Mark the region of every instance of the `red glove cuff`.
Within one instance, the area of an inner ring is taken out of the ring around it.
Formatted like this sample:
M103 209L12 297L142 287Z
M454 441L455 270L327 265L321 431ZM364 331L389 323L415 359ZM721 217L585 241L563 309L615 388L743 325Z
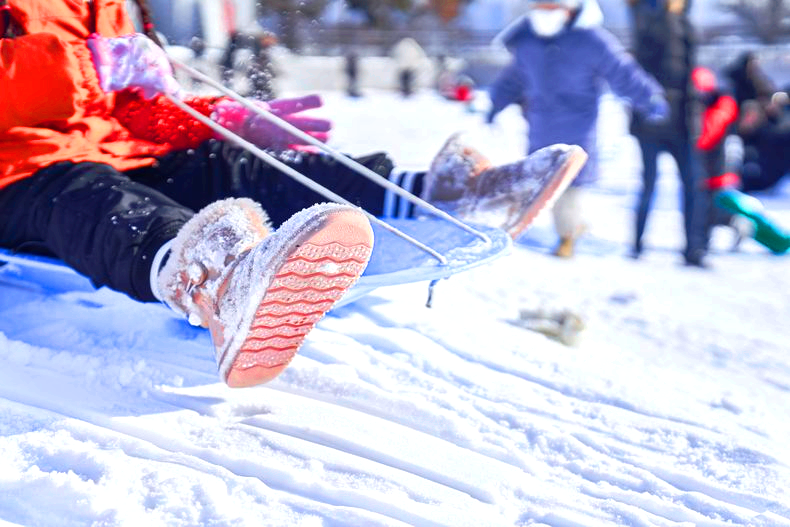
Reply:
M112 115L136 137L158 144L165 144L176 150L195 148L215 135L213 130L191 117L164 96L158 96L151 100L145 100L137 94L126 91L116 97L116 108ZM218 98L191 97L183 101L202 115L210 116Z

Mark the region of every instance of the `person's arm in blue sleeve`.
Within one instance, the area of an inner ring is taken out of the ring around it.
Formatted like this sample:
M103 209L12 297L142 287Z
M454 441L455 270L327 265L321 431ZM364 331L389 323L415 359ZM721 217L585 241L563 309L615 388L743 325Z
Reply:
M524 88L524 84L522 75L515 61L514 61L501 71L489 89L489 94L492 105L486 117L486 122L492 123L496 115L509 105L521 101Z
M615 95L628 99L636 110L649 116L650 114L666 107L666 101L664 91L658 82L640 66L612 34L602 29L595 32L595 43L600 49L598 54L600 58L599 69L601 75L607 82Z

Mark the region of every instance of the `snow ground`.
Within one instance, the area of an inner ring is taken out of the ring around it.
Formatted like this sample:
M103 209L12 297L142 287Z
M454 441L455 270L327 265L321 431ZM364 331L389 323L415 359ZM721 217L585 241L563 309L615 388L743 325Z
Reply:
M665 159L642 261L626 258L639 168L636 143L625 132L625 115L617 102L605 100L602 119L603 179L586 201L590 232L571 262L549 256L554 241L549 217L541 217L505 258L438 283L432 309L424 308L428 287L423 283L383 288L333 312L318 325L289 369L272 384L233 391L218 382L207 332L190 327L160 305L141 305L109 290L74 289L55 293L0 277L0 526L206 525L395 526L790 525L790 374L788 261L747 240L738 253L729 252L730 233L716 232L711 271L680 266L681 224L674 166ZM384 148L405 167L425 167L450 132L472 128L482 148L499 163L519 157L524 147L524 125L515 108L505 112L494 130L481 126L482 117L425 92L408 101L389 93L372 93L358 101L327 92L323 113L335 119L333 145L354 155ZM586 327L573 347L516 325L520 309L570 309L582 316ZM777 221L790 226L790 188L786 186L763 199Z

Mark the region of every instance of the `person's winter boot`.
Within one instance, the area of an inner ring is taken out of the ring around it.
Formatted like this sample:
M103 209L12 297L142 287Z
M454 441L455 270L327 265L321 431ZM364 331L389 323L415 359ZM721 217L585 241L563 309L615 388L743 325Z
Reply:
M199 212L184 225L174 240L169 258L159 274L159 292L169 306L187 316L191 323L208 327L212 335L220 377L231 387L251 386L272 380L285 369L312 328L358 278L366 267L373 245L372 229L365 215L356 208L335 204L315 205L294 215L275 232L271 232L265 212L252 200L231 198L213 203Z
M572 258L574 254L575 242L575 238L571 237L561 237L559 243L555 249L553 254L558 257L565 258Z
M702 269L708 269L711 267L705 259L706 251L702 249L688 249L683 253L685 265Z
M731 247L731 252L737 252L740 248L741 243L745 239L752 238L754 235L756 230L754 222L745 216L738 214L733 214L728 224L733 230L733 241Z
M628 254L631 258L636 259L640 258L643 251L643 246L641 240L637 240L632 247Z
M474 148L462 142L462 134L457 133L451 135L433 159L425 178L422 196L425 200L433 203L450 204L457 202L468 192L468 185L470 180L492 166L488 158Z
M587 155L582 148L574 145L557 144L536 151L520 161L500 166L492 166L489 160L473 148L461 142L460 136L456 134L449 139L434 159L424 181L422 198L465 221L497 227L506 230L514 240L529 226L541 210L551 205L576 176L587 159Z

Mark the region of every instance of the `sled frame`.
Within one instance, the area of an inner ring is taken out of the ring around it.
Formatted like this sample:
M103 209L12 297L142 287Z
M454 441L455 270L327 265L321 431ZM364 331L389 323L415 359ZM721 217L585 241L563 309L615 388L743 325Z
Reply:
M380 186L400 196L415 205L448 222L456 227L474 235L488 245L492 243L488 235L454 217L376 173L344 154L322 142L258 105L249 99L224 86L207 75L169 56L174 67L183 71L195 79L216 89L276 126L319 149L356 173L369 179ZM240 146L270 165L328 199L356 207L354 204L292 168L257 146L251 143L204 115L198 112L173 95L167 94L168 99L185 112L210 128L228 140ZM358 206L357 208L367 215L369 220L431 255L442 265L447 265L447 259L444 255Z

